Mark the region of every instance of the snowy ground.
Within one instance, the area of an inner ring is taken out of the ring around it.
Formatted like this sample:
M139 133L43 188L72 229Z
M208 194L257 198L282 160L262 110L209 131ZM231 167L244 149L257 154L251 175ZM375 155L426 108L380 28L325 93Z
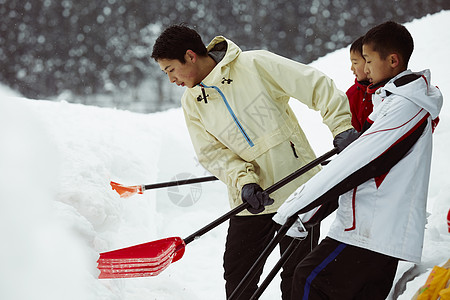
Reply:
M229 210L225 187L221 182L204 183L193 189L188 187L145 192L127 199L121 199L109 186L110 179L129 185L167 181L176 176L203 176L208 175L196 161L180 109L147 115L112 109L83 106L64 102L34 101L9 97L17 95L6 87L0 87L0 234L1 238L0 299L10 300L37 299L85 299L113 300L168 299L224 299L224 282L222 276L222 257L227 225L223 224L187 246L184 257L156 277L133 279L99 280L96 265L97 253L172 236L186 237ZM450 182L447 177L450 160L448 153L450 142L450 109L445 100L440 122L434 135L434 148L428 210L430 214L426 231L422 265L417 266L401 262L397 276L397 295L403 293L398 299L409 299L426 279L432 266L443 263L450 258L450 234L447 229L446 214L450 206ZM432 69L433 83L439 86L445 96L450 94L449 64L446 58L450 43L450 33L447 28L450 22L450 10L406 24L415 39L416 48L410 64L412 70ZM311 112L293 99L292 104L318 155L331 149L331 137L315 112ZM328 55L312 64L332 77L343 91L353 83L347 48ZM280 299L277 277L260 299ZM271 267L279 257L274 253L267 264ZM328 219L321 228L324 235L330 223ZM184 195L185 199L184 205L174 203ZM402 291L404 280L408 281L416 276Z

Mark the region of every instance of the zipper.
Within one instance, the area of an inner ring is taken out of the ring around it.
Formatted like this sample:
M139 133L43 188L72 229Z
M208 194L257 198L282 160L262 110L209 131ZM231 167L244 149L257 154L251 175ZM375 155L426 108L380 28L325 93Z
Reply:
M204 94L204 88L212 88L216 90L220 95L235 123L238 128L244 137L248 144L253 148L254 144L250 137L248 135L243 127L234 113L225 96L221 90L216 86L208 86L202 83L198 84L202 89Z
M295 157L296 158L298 158L298 155L297 155L294 143L291 141L290 140L290 145L292 150Z
M352 201L352 213L353 219L352 226L349 228L344 229L344 231L352 231L356 229L356 211L355 204L357 188L356 186L353 190Z

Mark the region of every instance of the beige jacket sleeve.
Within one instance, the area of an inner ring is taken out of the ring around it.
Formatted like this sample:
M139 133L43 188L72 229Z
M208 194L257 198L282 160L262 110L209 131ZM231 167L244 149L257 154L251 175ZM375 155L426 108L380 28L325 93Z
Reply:
M263 75L268 85L272 87L268 89L272 92L273 99L282 99L286 100L286 97L291 97L297 99L312 109L320 112L323 119L323 123L327 125L334 137L338 134L348 129L352 128L351 121L351 114L347 96L337 88L332 80L320 71L314 68L285 58L267 51L259 50L261 51L254 51L254 63L259 73Z

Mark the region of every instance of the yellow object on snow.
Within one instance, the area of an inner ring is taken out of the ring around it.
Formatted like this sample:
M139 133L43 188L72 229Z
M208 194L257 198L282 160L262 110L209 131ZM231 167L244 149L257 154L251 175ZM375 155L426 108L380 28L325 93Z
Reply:
M448 260L442 267L438 266L434 266L424 285L422 286L412 299L415 300L450 300L450 260Z

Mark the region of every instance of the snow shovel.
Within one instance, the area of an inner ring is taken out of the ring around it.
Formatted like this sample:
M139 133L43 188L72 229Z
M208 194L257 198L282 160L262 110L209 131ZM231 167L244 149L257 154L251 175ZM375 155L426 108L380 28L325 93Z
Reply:
M214 176L206 176L208 177L203 177L187 179L178 180L167 182L152 184L143 185L127 186L111 181L110 184L113 190L114 190L119 194L121 198L126 198L136 194L143 194L144 191L151 189L155 189L165 187L178 186L182 185L212 181L219 180Z
M98 268L101 272L98 278L120 278L141 277L156 276L169 266L171 263L181 259L184 253L186 245L224 222L233 216L249 207L249 203L243 203L186 238L172 237L103 253L101 253L98 261ZM293 173L282 179L264 191L269 194L280 188L305 173L332 156L337 153L337 148L335 148L302 167Z

